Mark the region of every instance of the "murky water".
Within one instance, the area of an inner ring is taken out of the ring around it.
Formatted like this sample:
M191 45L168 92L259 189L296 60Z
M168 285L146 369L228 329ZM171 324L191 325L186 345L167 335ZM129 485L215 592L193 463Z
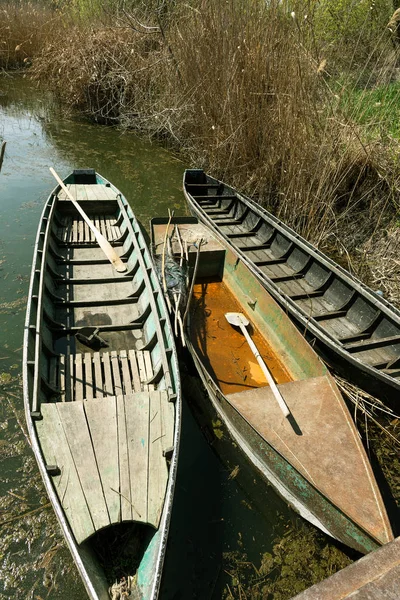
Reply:
M24 422L21 387L21 350L27 291L35 234L44 201L55 184L48 168L52 165L62 177L75 168L92 167L114 183L128 198L138 218L146 228L151 216L168 214L168 209L184 215L185 207L181 186L184 165L166 150L137 139L134 135L61 117L50 99L37 91L25 80L2 75L0 79L0 137L8 141L0 180L0 543L1 574L0 600L15 598L84 600L87 596L75 570L46 497L29 445L21 427ZM219 423L202 425L224 454L224 462L220 461L185 404L180 462L168 552L161 596L162 600L231 598L235 588L224 560L227 553L238 552L259 567L261 554L270 551L274 540L280 539L290 527L299 527L299 521L274 494L262 488L235 448L228 443L223 447L224 433ZM186 376L186 392L191 399L194 380Z

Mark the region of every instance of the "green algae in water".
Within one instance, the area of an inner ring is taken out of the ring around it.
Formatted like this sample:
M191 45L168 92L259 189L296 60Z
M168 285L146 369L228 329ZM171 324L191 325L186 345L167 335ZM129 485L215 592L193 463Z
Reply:
M11 301L0 303L0 315L2 314L7 315L11 314L15 314L22 311L25 311L27 303L27 298L28 297L24 296Z
M282 539L278 538L273 546L272 552L263 554L260 565L256 566L248 560L245 552L237 551L223 554L224 571L229 575L230 579L225 588L223 599L244 598L248 600L288 600L297 594L352 563L352 559L331 543L326 543L326 537L316 529L307 526L301 527L290 526Z
M0 377L2 384L0 388L0 416L2 435L0 446L0 554L2 576L0 586L0 600L20 599L33 600L48 598L50 600L66 599L65 590L73 586L74 594L69 593L68 598L72 600L84 599L86 595L61 533L58 523L49 502L24 430L24 413L22 405L21 375L3 372Z

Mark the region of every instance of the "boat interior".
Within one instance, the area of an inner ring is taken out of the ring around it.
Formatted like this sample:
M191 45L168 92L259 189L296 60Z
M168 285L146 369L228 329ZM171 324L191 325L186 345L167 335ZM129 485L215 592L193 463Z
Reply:
M356 521L360 518L366 530L387 541L390 537L390 527L381 520L379 495L353 423L338 389L321 361L284 312L242 261L227 247L219 243L210 230L194 219L177 217L169 225L170 247L174 257L179 255L179 247L173 229L179 227L181 240L187 245L190 271L195 271L196 256L199 245L198 262L187 326L187 338L206 387L222 406L225 415L229 413L233 422L240 416L237 427L247 426L246 443L259 439L254 445L258 453L265 440L307 479ZM290 411L289 418L285 418L258 362L241 330L228 322L225 315L234 312L242 313L249 322L247 329L258 351L271 373ZM161 255L168 219L152 219L152 234L153 252ZM343 481L353 481L353 492L343 493ZM332 443L340 439L340 452L332 452ZM358 497L365 498L365 508L356 507ZM316 461L315 443L319 449Z
M173 452L177 377L173 356L173 344L151 259L138 225L126 201L114 187L91 171L75 171L65 184L97 228L123 260L127 271L117 272L101 250L91 230L62 190L50 197L46 205L38 235L31 286L32 292L27 336L29 396L32 400L31 413L48 472L77 543L80 544L102 529L124 521L134 521L158 528L167 487L169 461Z
M400 318L394 318L376 298L367 295L361 286L348 279L318 252L282 223L264 211L260 214L258 209L232 188L208 176L201 170L189 170L185 176L185 187L195 206L222 235L231 244L271 283L271 289L276 288L279 292L280 297L296 308L306 327L312 325L321 329L325 335L357 359L389 376L400 379Z

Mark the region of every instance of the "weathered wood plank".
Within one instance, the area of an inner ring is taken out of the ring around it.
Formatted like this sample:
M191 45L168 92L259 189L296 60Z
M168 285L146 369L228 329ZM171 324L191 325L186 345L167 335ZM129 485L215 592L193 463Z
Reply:
M105 218L105 225L107 233L106 237L108 241L112 241L113 239L113 235L110 224L110 220L109 218Z
M125 395L132 394L133 391L131 377L129 369L129 365L128 361L127 352L124 350L120 350L120 359L122 374L122 381Z
M86 184L85 187L88 201L89 200L96 200L97 198L96 189L97 191L97 185L95 184Z
M70 241L77 242L79 241L78 234L78 220L76 219L74 219L73 224L73 229L72 240Z
M110 361L110 357L108 352L103 352L102 356L104 371L104 391L106 396L111 396L115 395L114 390L112 379Z
M76 401L72 403L56 403L57 408L71 452L94 526L98 530L109 525L110 521L94 452L82 401Z
M123 389L122 386L120 373L118 356L116 351L111 351L111 365L114 382L114 391L115 395L119 395L123 393Z
M101 365L101 360L99 351L93 354L93 361L95 376L95 381L94 396L97 398L101 398L104 396L103 389L103 381Z
M68 358L69 368L69 390L70 400L73 401L75 400L75 366L74 355L70 354Z
M57 465L60 470L60 475L52 476L52 480L59 499L78 544L93 534L95 530L68 443L58 413L56 404L42 403L41 408L43 419L35 424L46 463L50 465Z
M91 233L89 229L88 225L85 221L84 224L84 241L86 242L90 242L91 238Z
M141 388L144 390L148 390L148 385L144 383L147 381L147 375L144 357L144 352L140 351L136 351L136 357L138 366L139 374L141 384Z
M66 374L65 355L61 354L59 358L59 378L60 392L61 400L64 402L66 399Z
M128 444L126 420L125 409L124 396L121 395L116 397L117 415L118 441L119 465L119 474L120 478L119 485L120 499L121 521L132 520L131 490L129 461ZM135 512L135 519L137 516Z
M84 184L76 184L76 194L77 194L76 198L78 201L81 200L87 200L86 185Z
M121 519L121 505L119 491L120 479L118 449L117 410L115 397L109 397L105 399L100 399L96 402L88 402L84 403L84 408L86 415L103 490L111 523L118 523Z
M153 368L150 351L143 351L143 354L146 372L146 376L147 380L150 380L153 376L154 375ZM154 384L148 384L148 390L154 390L155 388Z
M133 350L129 350L129 358L131 367L132 377L132 381L135 392L139 392L142 391L142 387L140 377L137 361L136 352Z
M89 352L84 354L85 378L85 393L84 397L87 401L93 399L93 393L94 389L92 369L92 356Z
M146 522L148 521L147 510L148 463L149 455L149 394L145 392L125 396L125 407L127 434L128 443L131 492L132 512L133 518Z
M163 504L168 477L168 471L165 459L163 455L163 439L160 398L160 391L154 391L149 393L150 403L149 453L148 476L148 512L147 521L156 527L158 526Z
M161 412L161 419L162 441L163 451L173 446L174 434L175 412L175 408L174 403L169 401L167 392L164 390L160 392L161 396L160 400Z
M79 401L84 399L84 395L83 375L82 360L82 355L79 353L75 355L75 400Z
M84 242L84 222L83 220L79 220L78 225L78 241L80 242Z

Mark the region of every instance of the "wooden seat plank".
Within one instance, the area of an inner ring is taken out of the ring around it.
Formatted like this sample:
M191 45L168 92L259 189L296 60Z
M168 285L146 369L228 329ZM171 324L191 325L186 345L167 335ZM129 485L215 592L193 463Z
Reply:
M82 361L82 355L79 353L75 355L75 395L74 399L78 401L83 400L84 396L83 368Z
M69 384L70 400L73 401L75 400L75 366L74 355L71 354L68 361L69 365Z
M58 497L78 544L82 542L93 534L95 530L72 456L60 419L56 404L43 403L41 406L42 420L36 422L36 429L46 463L50 465L57 465L60 470L60 474L51 477Z
M76 219L74 219L73 224L73 233L71 241L73 242L77 242L79 241L78 234L78 220Z
M104 391L106 396L111 396L115 395L113 385L111 371L110 360L110 356L108 352L104 352L101 356L102 356L104 371Z
M144 356L144 352L142 351L137 351L136 353L136 357L138 366L139 374L141 384L141 388L144 390L148 390L148 386L145 382L147 381L147 375L145 361Z
M76 198L78 201L81 200L87 200L86 184L76 184L76 194L77 194Z
M149 380L153 377L154 374L150 351L143 351L143 355L144 359L146 374L146 379ZM148 384L148 388L150 391L155 389L155 388L154 384Z
M128 361L127 352L124 350L120 350L120 359L122 374L123 385L124 393L128 395L128 394L132 394L133 391L131 377L129 369L129 365Z
M86 184L85 186L87 198L89 200L96 200L97 198L96 189L97 191L97 185L91 184Z
M78 228L78 240L79 242L83 242L85 241L84 236L84 221L80 220L79 219Z
M129 350L129 359L131 368L132 376L132 381L135 392L139 392L143 389L142 388L139 371L138 367L137 360L136 352L133 350Z
M59 358L59 378L60 392L61 400L64 401L66 400L66 374L65 355L61 354Z
M85 353L84 356L85 378L85 393L84 397L87 401L93 399L94 384L93 380L92 365L92 355L89 353Z
M167 392L163 390L159 393L161 393L160 403L161 411L161 421L162 441L163 451L173 447L174 435L175 411L174 403L169 401Z
M82 401L76 401L72 403L56 403L57 408L71 452L90 513L95 529L98 530L109 525L110 521L104 494L101 484L99 473Z
M119 483L120 501L121 521L132 520L131 487L130 479L129 458L128 447L127 428L125 410L124 396L121 395L116 397L117 415L118 444L119 466ZM139 518L135 512L135 518Z
M89 428L103 491L111 523L116 523L120 521L121 515L121 504L119 490L120 475L119 470L118 445L117 414L116 397L107 397L109 398L100 399L96 402L84 402L84 408Z
M161 406L160 402L161 396L159 391L153 391L149 393L150 405L149 449L148 480L148 496L147 501L148 509L147 522L151 524L155 527L158 527L163 505L168 477L168 471L166 461L163 455L163 439L164 435L162 431Z
M97 398L101 398L104 396L103 389L103 381L101 363L100 353L96 351L93 355L93 361L95 378L94 395Z
M118 356L116 351L111 351L111 365L114 383L114 391L115 395L119 395L123 393L121 378L119 366L119 361Z
M147 391L124 397L128 445L132 511L132 518L145 522L148 520L147 511L148 466L149 452L149 417L150 411L149 395Z
M113 239L113 235L110 224L110 220L109 218L105 218L104 220L107 233L106 239L109 241L112 241Z

